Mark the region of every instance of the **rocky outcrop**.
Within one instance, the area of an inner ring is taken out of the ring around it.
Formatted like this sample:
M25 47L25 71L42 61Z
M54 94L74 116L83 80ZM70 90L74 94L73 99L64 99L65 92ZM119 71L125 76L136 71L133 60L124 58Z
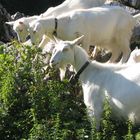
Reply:
M125 5L130 6L128 7L133 7L135 9L140 9L140 0L118 0Z
M2 5L0 3L0 41L4 42L8 42L9 41L14 37L14 33L12 29L4 23L7 21L10 21L11 20L11 16L10 15Z

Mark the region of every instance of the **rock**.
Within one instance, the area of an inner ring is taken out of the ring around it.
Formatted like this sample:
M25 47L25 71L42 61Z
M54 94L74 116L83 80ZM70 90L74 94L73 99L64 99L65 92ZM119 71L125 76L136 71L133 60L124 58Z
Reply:
M128 7L130 6L124 5L125 4L118 2L120 1L115 1L111 0L107 2L106 1L106 5L115 6L119 6L123 8L131 14L134 15L140 13L140 10L139 9L135 9L132 7Z
M4 23L7 21L10 21L11 20L11 16L10 15L2 5L0 3L0 41L5 42L5 43L10 41L10 40L14 38L14 33L12 29Z
M136 9L140 9L140 0L120 0L120 2L121 2L125 5L126 5L130 7L132 7Z

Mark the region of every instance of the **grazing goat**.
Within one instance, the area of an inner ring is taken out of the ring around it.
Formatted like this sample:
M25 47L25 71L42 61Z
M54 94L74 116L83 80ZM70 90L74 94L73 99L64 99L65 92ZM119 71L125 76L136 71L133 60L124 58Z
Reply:
M17 21L4 22L7 24L13 26L13 30L16 32L18 39L18 41L22 43L25 42L27 37L29 33L28 31L29 23L30 22L38 18L38 16L32 16L30 17L23 17L19 19L15 20Z
M29 22L31 22L33 20L37 19L39 17L56 16L60 15L60 14L68 12L75 9L85 9L94 7L103 5L106 0L65 0L62 4L58 5L59 6L49 8L48 10L39 16L24 17L17 20L15 21L7 22L5 23L13 26L13 30L17 33L18 39L21 42L25 42L29 32L28 31Z
M78 74L81 69L82 69L81 73L79 74L79 78L82 84L83 91L84 97L84 102L88 109L90 117L95 117L97 128L99 128L100 124L101 116L103 112L103 104L106 98L107 99L111 108L113 115L119 119L130 119L131 122L135 124L139 124L140 122L140 71L139 73L140 67L140 63L137 63L133 65L129 65L123 64L124 65L117 64L101 63L94 61L90 62L88 58L88 55L85 50L81 47L76 44L78 44L82 41L83 37L80 37L72 41L57 41L50 61L50 66L55 68L63 66L63 67L69 64L73 65L73 66ZM88 64L83 69L81 68L86 64ZM119 91L118 89L119 86Z
M42 54L44 57L43 61L44 63L45 65L46 63L46 67L48 65L52 54L53 50L55 47L55 40L50 39L48 36L44 35L42 40L40 44L39 43L39 48L43 49L42 50ZM66 70L66 68L65 67L61 67L60 69L59 67L60 73L60 79L63 80L65 76Z
M129 64L137 63L140 62L140 51L137 47L136 49L132 51L129 58L127 62Z
M55 31L57 32L57 36L62 39L65 40L71 40L81 35L84 35L85 37L83 40L82 45L85 50L88 51L90 45L94 45L99 46L108 50L112 52L112 55L109 61L111 62L115 62L120 55L122 53L123 53L121 61L122 63L127 61L130 51L129 44L133 28L134 28L135 22L134 18L127 12L123 9L117 6L104 6L102 7L97 7L89 9L80 9L61 15L57 17L57 30L56 27L56 19L53 17L48 17L35 20L32 22L30 24L29 30L31 38L32 43L38 45L41 40L43 35L45 34L51 37Z

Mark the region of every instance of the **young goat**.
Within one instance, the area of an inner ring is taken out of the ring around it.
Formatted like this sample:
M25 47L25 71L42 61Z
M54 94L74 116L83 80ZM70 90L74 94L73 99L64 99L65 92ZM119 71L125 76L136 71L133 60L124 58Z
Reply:
M53 17L48 17L39 19L34 21L30 23L30 27L29 29L32 43L38 45L41 40L43 35L45 34L51 37L53 35L54 31L56 32L58 37L64 40L71 40L81 35L84 35L85 37L82 42L82 45L85 50L88 51L90 45L96 45L111 51L112 55L109 61L111 62L115 62L122 52L123 54L121 61L122 63L127 61L130 51L129 44L133 28L134 28L135 22L134 18L127 12L123 9L119 7L115 6L112 7L108 6L102 6L104 7L99 7L88 9L83 9L75 10L71 12L61 15L57 17L57 29L56 26L56 19Z
M99 128L100 124L101 116L103 112L103 104L106 98L107 99L108 99L113 115L119 119L129 119L135 124L139 124L140 122L140 104L139 106L140 100L140 63L137 63L133 65L125 65L113 64L105 63L105 64L94 61L92 62L89 61L88 56L84 49L77 45L78 44L82 41L83 37L81 37L71 41L58 41L55 46L50 62L50 66L55 68L64 67L68 64L70 64L74 67L77 74L79 70L86 64L86 65L79 76L80 82L81 80L83 90L84 98L84 102L88 109L90 117L95 117L97 128ZM118 86L119 88L121 90L118 90Z

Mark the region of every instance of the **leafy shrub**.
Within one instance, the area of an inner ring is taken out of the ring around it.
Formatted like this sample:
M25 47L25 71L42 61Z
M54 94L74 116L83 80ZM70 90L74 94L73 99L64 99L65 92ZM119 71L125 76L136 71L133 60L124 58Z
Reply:
M58 71L56 71L48 67L47 70L42 69L44 66L40 52L40 50L34 47L27 46L23 46L13 41L10 46L0 46L0 139L5 140L9 139L10 140L87 140L119 140L123 139L127 140L131 140L135 138L135 133L138 140L139 136L138 129L133 129L131 123L121 122L119 123L111 120L111 111L107 101L104 106L104 111L103 118L101 122L101 127L100 131L96 131L95 124L92 125L86 113L86 108L83 102L83 98L80 84L74 85L76 86L69 85L68 81L60 82L58 75Z
M68 85L67 81L63 82L63 83L59 81L57 77L58 73L49 68L46 72L42 69L44 65L40 56L40 51L36 48L27 46L23 46L14 42L12 46L1 46L0 51L0 107L0 135L3 140L11 139L43 139L47 140L58 139L81 139L81 134L83 136L89 133L87 128L90 127L89 121L82 116L86 116L85 106L83 105L82 96L81 92L76 93L76 88L71 89ZM50 76L45 81L44 79L45 75L49 72ZM37 53L38 57L34 59Z

